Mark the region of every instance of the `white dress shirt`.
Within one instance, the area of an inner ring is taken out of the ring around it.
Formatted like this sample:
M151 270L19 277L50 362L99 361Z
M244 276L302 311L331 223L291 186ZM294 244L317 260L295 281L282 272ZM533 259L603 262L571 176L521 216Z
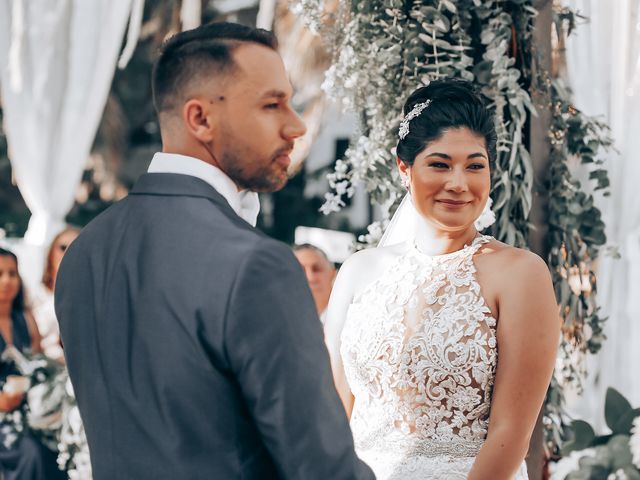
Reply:
M239 192L236 185L221 169L196 158L178 154L158 152L154 156L148 168L148 173L168 173L188 175L198 178L208 183L220 194L225 198L231 207L237 214L251 225L255 227L260 207L259 198L257 193L245 190Z
M326 308L320 313L319 318L320 320L322 325L325 326L327 317L327 310Z

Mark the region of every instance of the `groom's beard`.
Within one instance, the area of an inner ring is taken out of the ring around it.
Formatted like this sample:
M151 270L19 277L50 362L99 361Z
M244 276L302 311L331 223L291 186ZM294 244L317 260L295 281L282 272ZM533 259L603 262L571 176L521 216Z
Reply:
M257 192L274 192L283 188L286 184L289 178L288 167L289 165L282 156L289 154L293 148L293 143L281 147L267 159L258 159L249 157L250 153L239 150L228 150L222 153L219 163L229 177L242 189Z

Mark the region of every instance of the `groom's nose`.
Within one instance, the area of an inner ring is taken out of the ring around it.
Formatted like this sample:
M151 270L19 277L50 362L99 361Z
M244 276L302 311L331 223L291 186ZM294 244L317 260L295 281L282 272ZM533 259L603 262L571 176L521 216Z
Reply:
M282 135L284 139L291 141L304 135L307 130L304 122L300 116L291 108L290 115L288 115L287 120L285 124L282 129Z

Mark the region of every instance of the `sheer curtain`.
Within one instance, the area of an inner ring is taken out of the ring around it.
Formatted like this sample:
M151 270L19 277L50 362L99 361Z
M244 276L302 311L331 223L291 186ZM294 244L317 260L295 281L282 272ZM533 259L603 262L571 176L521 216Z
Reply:
M17 184L32 214L25 238L25 243L38 246L45 245L63 225L65 216L70 209L106 102L122 41L132 7L141 17L141 0L6 0L0 3L0 83L5 126L9 147L9 154Z
M633 406L640 406L640 378L636 370L640 362L640 246L640 161L637 156L640 149L640 44L640 19L638 2L634 0L616 0L608 3L598 0L565 0L565 4L589 18L589 22L578 27L567 43L567 64L570 84L574 92L576 106L587 114L604 117L611 127L618 153L613 153L606 159L611 182L611 198L599 201L606 224L609 244L618 246L623 258L617 260L607 257L601 259L598 268L599 301L609 319L606 328L607 339L600 354L589 361L589 378L584 396L573 404L576 414L594 421L599 428L604 426L602 414L606 387L612 386L628 397Z

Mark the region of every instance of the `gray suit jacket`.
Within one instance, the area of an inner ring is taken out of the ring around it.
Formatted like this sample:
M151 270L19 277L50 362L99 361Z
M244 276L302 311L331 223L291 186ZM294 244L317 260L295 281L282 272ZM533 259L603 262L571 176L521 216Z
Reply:
M238 479L373 479L371 471L354 455L352 435L333 383L320 325L302 270L287 246L265 236L236 215L223 197L202 180L185 175L155 173L143 175L128 196L91 222L66 252L56 282L56 307L69 371L85 425L95 480L151 479L155 480Z

